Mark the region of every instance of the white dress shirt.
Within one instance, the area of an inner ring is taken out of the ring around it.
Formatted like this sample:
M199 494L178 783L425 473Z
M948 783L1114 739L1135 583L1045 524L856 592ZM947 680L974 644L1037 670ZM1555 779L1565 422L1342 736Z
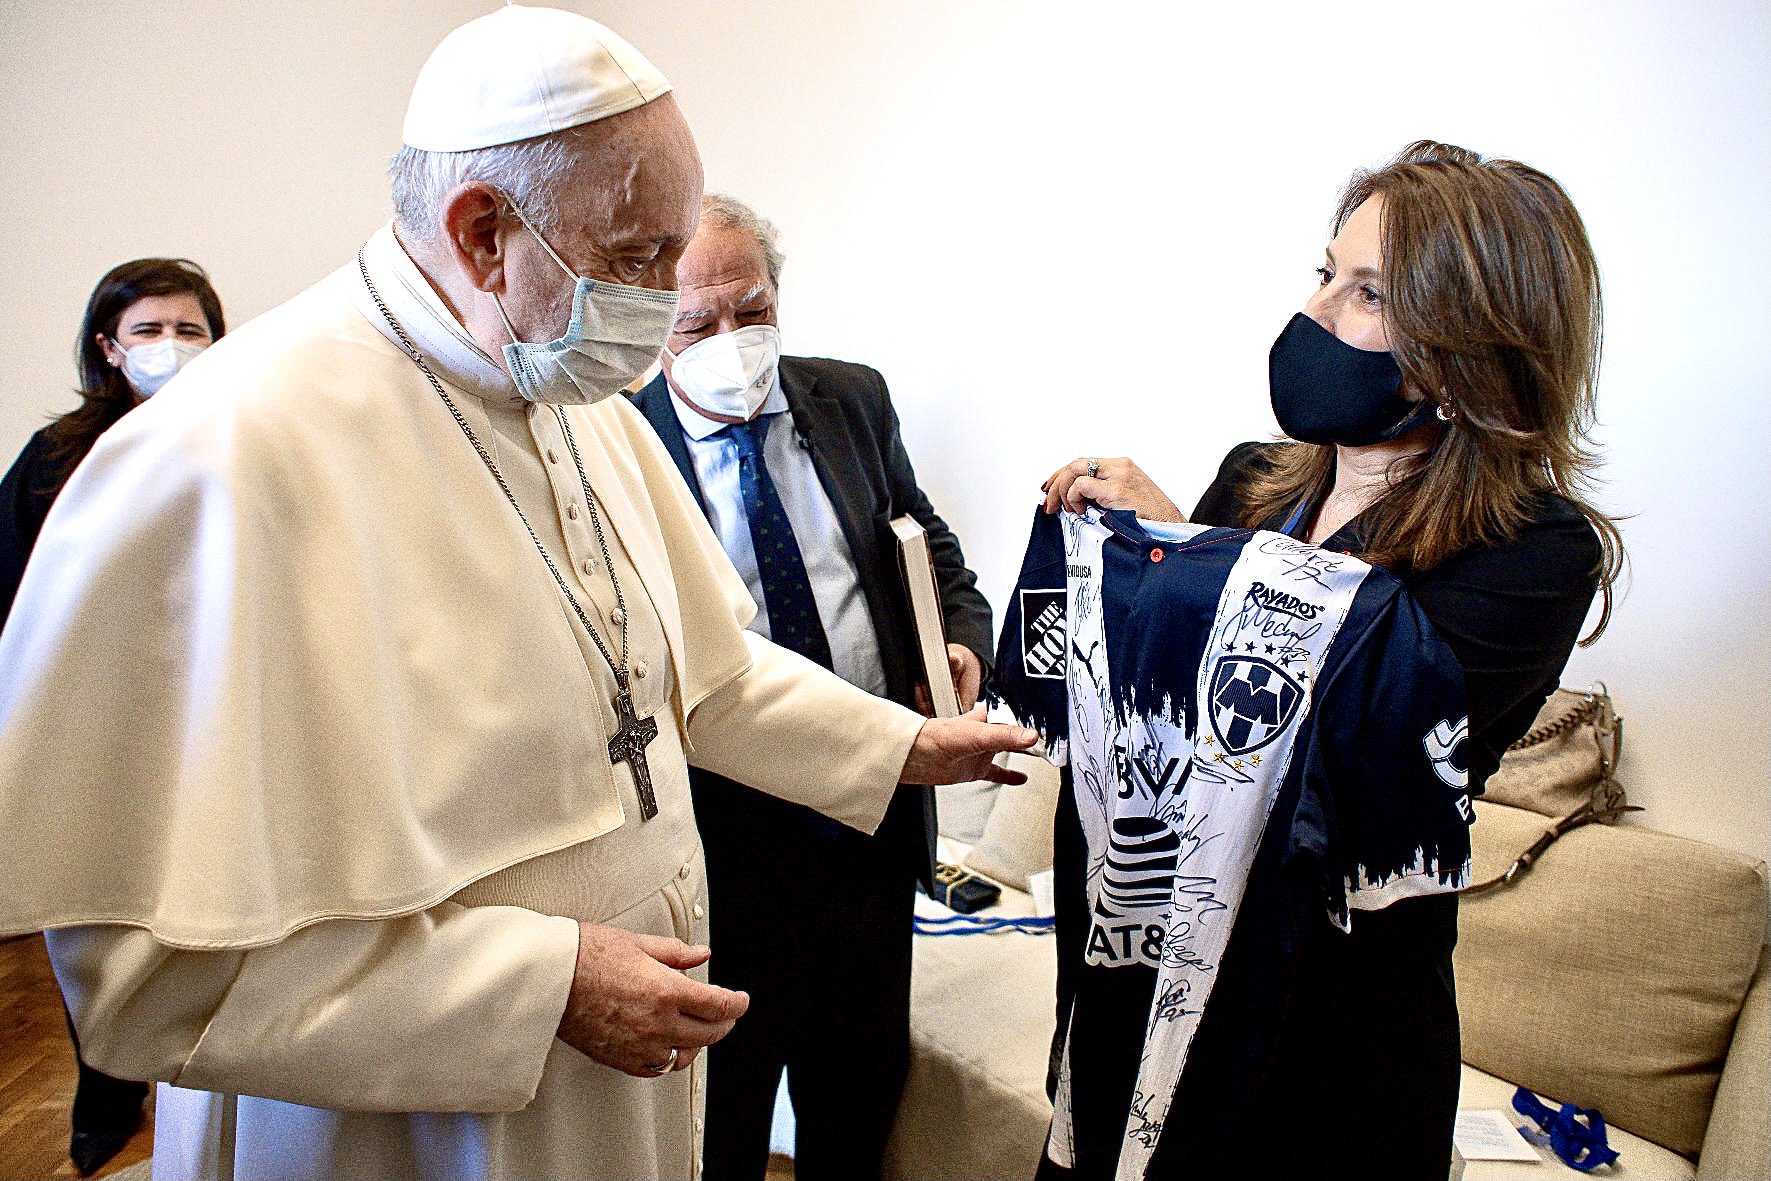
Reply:
M763 457L799 546L821 622L829 642L835 672L850 683L881 697L888 690L878 643L855 563L833 506L819 478L810 452L794 431L786 397L778 378L760 412L771 424L763 449ZM666 387L682 427L712 527L757 604L758 612L749 629L767 638L770 634L767 605L740 487L740 462L737 444L720 433L727 426L697 412Z

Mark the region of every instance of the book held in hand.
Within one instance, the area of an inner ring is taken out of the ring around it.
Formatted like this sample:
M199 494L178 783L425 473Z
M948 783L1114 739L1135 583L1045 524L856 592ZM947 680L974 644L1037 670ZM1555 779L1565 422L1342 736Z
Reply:
M936 717L957 717L961 712L947 656L944 621L925 527L908 514L891 520L891 528L898 541L900 562L931 705ZM925 856L918 860L917 873L922 889L932 898L945 901L951 893L951 883L942 883L937 868L937 822L933 788L923 788L925 805L923 809Z
M899 555L931 702L936 717L954 717L961 713L947 654L943 615L926 531L913 517L907 515L892 519L890 524L899 544Z

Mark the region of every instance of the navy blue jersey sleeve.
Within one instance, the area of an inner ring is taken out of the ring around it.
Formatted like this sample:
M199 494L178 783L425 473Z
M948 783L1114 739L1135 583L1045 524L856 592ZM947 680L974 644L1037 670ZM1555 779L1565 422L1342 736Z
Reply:
M1318 686L1307 746L1295 847L1318 861L1328 911L1342 927L1350 925L1349 910L1377 911L1404 897L1451 892L1468 882L1472 809L1469 795L1468 714L1461 670L1416 603L1400 585L1380 572L1362 589L1338 640L1329 673Z
M1005 612L988 691L992 703L1005 705L1021 723L1037 730L1051 752L1063 747L1068 737L1067 654L1067 589L1064 540L1059 518L1037 508L1021 571Z

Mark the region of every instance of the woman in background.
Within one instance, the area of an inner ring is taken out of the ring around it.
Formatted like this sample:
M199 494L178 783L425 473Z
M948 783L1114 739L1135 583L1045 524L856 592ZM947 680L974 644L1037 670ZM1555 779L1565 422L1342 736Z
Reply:
M80 378L81 404L34 434L0 484L0 624L6 618L42 522L63 485L100 436L130 410L158 391L182 366L224 333L222 304L202 268L185 259L146 258L123 263L106 274L91 294L76 342L75 359Z
M1341 198L1318 288L1276 341L1269 361L1273 409L1287 440L1234 448L1194 510L1193 523L1274 530L1388 569L1402 581L1463 670L1469 711L1468 784L1475 795L1555 687L1597 590L1604 603L1588 644L1605 628L1623 553L1615 524L1585 499L1602 319L1598 269L1581 220L1561 185L1534 167L1420 140L1378 171L1355 173ZM1213 1056L1215 1078L1183 1075L1146 1177L1216 1176L1260 1168L1281 1175L1357 1170L1370 1176L1443 1178L1449 1164L1461 1058L1451 956L1456 939L1456 894L1431 894L1359 914L1346 933L1323 917L1289 944L1290 983L1280 1012L1247 1012L1237 999L1238 922L1194 1048L1244 1046ZM1185 521L1177 506L1129 459L1076 459L1046 482L1046 510L1128 509L1152 521ZM1040 1177L1112 1176L1122 1128L1078 1129L1075 1171L1044 1162ZM1247 1092L1234 1118L1208 1122L1197 1113L1221 1110L1200 1090L1230 1084ZM1226 1038L1213 1019L1262 1030Z
M106 274L90 296L75 347L82 403L34 434L0 484L0 625L8 615L43 521L60 490L102 433L156 392L190 360L226 331L221 303L202 268L185 259L146 258L121 264ZM147 1084L113 1078L79 1061L79 1078L72 1113L70 1156L83 1177L113 1158L140 1125Z

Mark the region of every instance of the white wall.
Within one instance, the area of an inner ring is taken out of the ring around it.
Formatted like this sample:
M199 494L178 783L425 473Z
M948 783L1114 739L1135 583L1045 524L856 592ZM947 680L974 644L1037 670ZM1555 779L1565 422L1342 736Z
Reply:
M924 485L959 532L994 602L1011 587L1039 479L1076 454L1133 454L1187 506L1230 444L1273 431L1264 393L1266 347L1310 289L1336 191L1353 165L1379 163L1407 140L1425 135L1527 160L1562 179L1584 213L1605 273L1608 324L1599 437L1609 457L1604 504L1623 515L1634 574L1609 633L1572 662L1567 681L1608 680L1629 719L1625 780L1652 824L1764 855L1771 853L1771 644L1759 622L1767 574L1767 324L1771 322L1771 7L1762 1L1434 4L1082 5L1027 0L781 0L766 5L583 0L582 9L622 30L670 74L701 143L711 187L733 191L779 222L789 256L782 313L789 350L869 361L890 378ZM179 0L152 6L12 0L0 15L3 240L15 250L8 332L0 336L0 449L14 450L47 413L70 405L72 337L87 291L112 262L148 253L185 253L210 266L235 318L262 310L340 263L387 211L379 170L395 146L409 79L440 33L491 3L324 0L278 6Z

